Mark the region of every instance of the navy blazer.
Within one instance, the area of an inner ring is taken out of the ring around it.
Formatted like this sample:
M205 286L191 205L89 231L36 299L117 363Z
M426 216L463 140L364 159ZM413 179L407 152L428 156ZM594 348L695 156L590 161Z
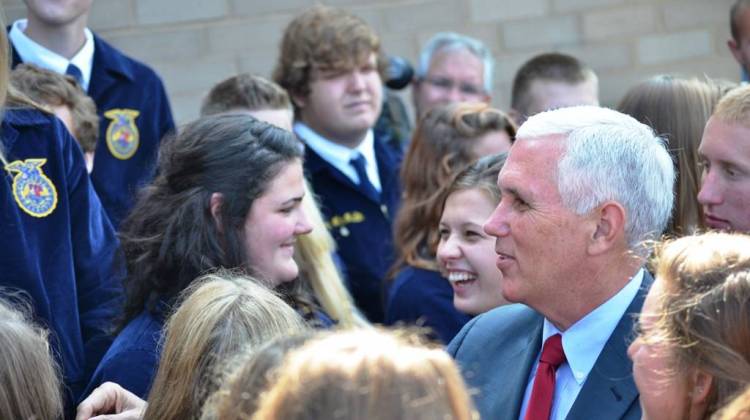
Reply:
M153 312L145 309L122 329L103 357L93 374L81 398L88 396L95 388L108 381L114 382L143 399L147 398L158 367L160 355L160 342L167 309L166 304L160 303Z
M134 204L134 195L137 189L151 181L154 174L156 156L160 142L165 134L175 129L170 105L162 81L151 68L125 55L95 35L94 40L95 49L91 77L88 92L96 104L100 120L100 131L91 180L112 223L116 228ZM13 67L22 62L18 53L13 49Z
M386 325L402 324L429 327L439 340L447 344L472 317L457 310L453 304L453 289L449 281L438 272L409 266L400 270L389 287L386 307L385 320Z
M476 317L464 327L449 345L448 351L460 365L468 385L477 391L474 399L482 419L518 419L530 373L541 346L543 316L525 305L516 304L501 307ZM640 311L653 279L649 273L645 271L641 289L628 307L603 349L566 418L571 419L618 419L637 420L641 418L641 410L636 387L632 377L632 363L627 354L628 340L632 335L634 318Z
M347 283L356 305L360 308L370 321L382 323L384 319L382 283L388 270L394 262L394 253L392 235L392 220L398 209L401 191L398 175L402 155L400 150L390 146L385 138L375 136L374 147L382 189L380 202L377 202L366 195L345 175L310 148L305 149L305 170L314 192L319 198L322 213L332 235L337 244L338 252L344 264L347 277Z
M50 330L50 343L62 371L67 409L74 408L73 403L85 385L89 375L111 342L110 331L121 304L121 279L112 271L118 243L113 229L90 182L79 147L60 121L52 115L29 109L5 109L0 130L1 144L8 163L0 183L0 232L4 245L0 257L0 286L24 291L30 299L36 320Z

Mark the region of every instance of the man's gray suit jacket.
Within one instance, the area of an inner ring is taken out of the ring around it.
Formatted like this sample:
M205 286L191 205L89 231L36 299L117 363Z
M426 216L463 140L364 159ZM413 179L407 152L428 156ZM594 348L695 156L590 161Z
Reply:
M448 346L448 351L460 365L465 379L474 395L474 400L483 420L518 420L531 369L541 348L543 317L525 305L515 304L498 308L475 318L464 327ZM632 378L632 363L626 354L628 343L632 339L633 323L641 309L646 294L654 278L645 271L641 289L628 307L600 354L566 418L573 419L639 420L641 416L638 393Z

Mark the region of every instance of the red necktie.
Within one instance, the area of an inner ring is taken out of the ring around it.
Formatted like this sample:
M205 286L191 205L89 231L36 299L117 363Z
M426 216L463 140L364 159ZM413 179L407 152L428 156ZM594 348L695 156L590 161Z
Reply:
M551 412L554 396L556 373L557 368L566 360L562 345L562 339L560 334L556 334L551 336L545 341L535 377L531 395L524 420L548 420Z

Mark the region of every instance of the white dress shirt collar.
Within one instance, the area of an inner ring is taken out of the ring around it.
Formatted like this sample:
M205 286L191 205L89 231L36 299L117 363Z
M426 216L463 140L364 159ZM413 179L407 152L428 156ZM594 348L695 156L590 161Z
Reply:
M82 74L82 87L87 92L90 83L93 64L94 48L94 44L93 33L87 28L84 30L85 42L81 49L69 60L37 43L24 33L28 22L25 18L16 21L12 24L9 36L11 42L23 62L36 65L64 75L69 64L73 64L78 67Z
M559 367L556 373L554 400L550 416L550 420L562 420L566 418L602 350L638 292L643 282L644 270L640 269L620 291L562 333L550 322L545 319L543 323L542 342L537 352L536 360L529 374L521 410L519 414L519 420L523 420L527 410L543 345L547 338L559 332L562 336L562 343L566 358L566 362Z
M580 386L584 382L614 330L630 304L638 292L643 280L644 270L640 269L620 291L598 307L574 324L564 332L560 332L551 322L545 319L543 328L542 343L550 336L558 333L562 334L562 342L567 362L570 366L576 381Z
M366 171L371 184L379 191L381 191L381 187L374 147L374 135L372 130L368 130L363 141L355 148L350 148L333 142L323 137L305 124L299 121L294 124L293 129L297 136L323 159L335 167L355 183L358 184L359 180L354 168L349 161L361 153L364 157L366 162Z

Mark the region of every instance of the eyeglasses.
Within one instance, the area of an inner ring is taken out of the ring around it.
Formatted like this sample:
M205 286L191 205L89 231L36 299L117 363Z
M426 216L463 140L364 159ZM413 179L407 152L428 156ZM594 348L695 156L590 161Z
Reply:
M457 85L458 90L463 94L467 96L480 96L485 94L484 88L468 83L457 83L450 79L442 77L424 77L422 80L435 88L446 91L450 91Z

